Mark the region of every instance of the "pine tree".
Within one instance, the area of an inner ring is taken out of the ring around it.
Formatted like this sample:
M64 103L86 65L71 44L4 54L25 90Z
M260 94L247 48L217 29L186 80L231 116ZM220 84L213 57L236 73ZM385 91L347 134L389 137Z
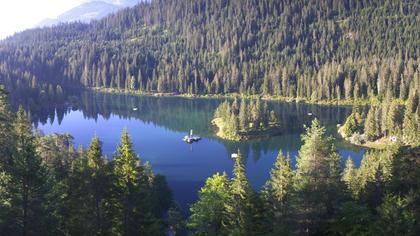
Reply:
M235 158L235 163L233 171L233 178L231 183L230 188L228 199L225 203L225 208L223 224L225 233L226 231L230 235L248 235L251 231L252 225L252 213L251 198L253 193L247 178L246 173L241 154L238 149L238 154Z
M87 163L87 173L86 178L88 182L87 187L85 191L88 195L86 200L90 203L89 205L88 218L91 223L92 227L91 232L101 234L105 234L109 233L109 221L107 217L107 211L105 206L108 202L109 189L110 187L109 175L103 160L101 143L98 137L94 137L91 142L86 153Z
M14 124L14 130L16 137L16 148L13 154L9 169L11 180L11 191L12 195L11 204L15 215L12 222L9 222L15 231L22 235L41 235L49 229L48 219L47 202L48 193L47 176L46 170L42 164L40 158L36 152L35 148L34 137L32 133L32 127L28 117L22 107L19 107Z
M270 225L273 235L285 234L287 232L291 232L292 226L292 222L291 218L292 208L293 181L294 173L291 166L289 157L286 158L280 150L273 168L270 173L270 179L264 186L262 195L265 202L265 215L266 221L270 222Z
M117 186L121 187L126 190L131 186L135 186L138 184L139 160L133 149L133 146L130 137L129 137L127 129L125 128L122 135L120 143L117 149L117 152L114 158L115 164L114 170L114 174L116 177L116 181Z
M15 139L13 136L13 129L12 125L13 121L13 115L10 111L7 101L7 93L1 85L0 88L0 143L0 171L2 170L3 166L7 164L12 154L14 145L13 140Z
M113 200L114 215L113 222L114 228L113 233L117 234L128 235L138 233L140 225L138 225L136 213L138 210L136 204L138 195L139 179L139 160L133 149L131 140L129 136L126 128L125 128L122 135L120 143L117 149L117 152L114 157L114 174L115 182L114 180L115 190Z
M401 111L399 106L396 100L393 100L391 104L388 113L387 126L389 130L390 135L398 135L401 133L402 129L402 122Z
M13 218L11 201L12 202L13 197L10 186L11 186L11 178L10 174L5 171L1 170L0 173L0 230L3 234L7 234L11 229L9 228L11 222L9 221L12 217ZM11 234L12 232L8 233Z
M366 118L364 126L364 133L368 141L372 141L376 139L377 137L377 132L378 128L377 126L377 122L375 118L375 115L377 111L377 107L373 106L369 109L369 111Z
M249 127L248 112L247 102L244 100L242 100L240 104L239 115L239 125L240 129L246 131L248 128Z
M416 90L416 93L408 99L404 114L403 125L403 138L404 142L411 145L415 145L420 143L419 139L420 133L419 117L418 114L419 98Z
M349 157L346 162L346 164L345 168L343 172L343 182L346 184L347 188L354 198L358 198L359 191L358 184L357 171L355 168L354 163L351 157Z
M295 188L298 193L300 204L300 217L302 222L301 229L303 233L312 233L316 232L319 225L324 220L323 217L332 215L334 210L335 203L338 199L340 179L340 157L335 147L333 138L325 136L325 128L321 126L318 120L314 118L311 127L307 128L306 133L302 136L303 144L299 151L299 155L297 161L297 166L295 182Z
M269 184L272 194L273 200L277 203L275 208L279 208L283 207L286 200L291 191L291 189L293 182L293 172L290 163L290 159L284 156L281 150L280 150L273 168L270 173L270 177Z

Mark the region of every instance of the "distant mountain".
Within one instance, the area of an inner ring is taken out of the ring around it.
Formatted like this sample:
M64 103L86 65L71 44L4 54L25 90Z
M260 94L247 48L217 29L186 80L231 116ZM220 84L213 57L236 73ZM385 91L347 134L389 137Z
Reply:
M82 4L60 15L55 19L46 19L40 22L37 26L41 27L48 26L56 25L60 23L80 21L81 22L88 23L93 20L100 19L123 8L133 6L141 0L105 0L103 1L93 1Z

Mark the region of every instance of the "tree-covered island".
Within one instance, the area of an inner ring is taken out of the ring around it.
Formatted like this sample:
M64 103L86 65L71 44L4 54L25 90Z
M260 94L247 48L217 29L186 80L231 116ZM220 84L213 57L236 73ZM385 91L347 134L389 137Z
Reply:
M280 133L280 124L274 111L273 110L269 110L267 102L262 102L260 99L247 101L245 100L240 100L236 99L232 102L226 101L220 104L216 110L212 123L217 127L217 131L216 135L221 138L235 141L266 137L276 135Z

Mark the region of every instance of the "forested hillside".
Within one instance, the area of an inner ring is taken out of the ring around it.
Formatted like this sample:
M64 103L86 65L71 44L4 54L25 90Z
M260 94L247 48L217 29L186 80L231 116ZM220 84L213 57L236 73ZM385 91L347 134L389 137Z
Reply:
M216 94L238 92L245 94L260 94L281 97L292 97L316 100L349 99L375 97L382 98L386 96L405 99L416 90L420 90L419 54L420 50L420 2L416 0L345 0L341 1L291 0L155 0L135 6L88 25L79 23L65 24L51 28L29 30L0 42L0 74L6 84L13 85L24 85L37 88L56 90L57 85L95 87L154 92L171 92L197 94Z

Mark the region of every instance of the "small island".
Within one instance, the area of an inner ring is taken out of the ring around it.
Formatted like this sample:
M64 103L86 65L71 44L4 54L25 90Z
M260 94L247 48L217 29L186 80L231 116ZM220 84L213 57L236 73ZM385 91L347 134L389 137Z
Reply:
M233 102L226 101L219 105L215 112L212 122L218 129L216 135L221 138L236 141L247 140L257 138L264 138L280 134L280 125L274 111L273 110L269 110L267 102L263 103L260 99L247 101L243 99L240 101L236 98Z

